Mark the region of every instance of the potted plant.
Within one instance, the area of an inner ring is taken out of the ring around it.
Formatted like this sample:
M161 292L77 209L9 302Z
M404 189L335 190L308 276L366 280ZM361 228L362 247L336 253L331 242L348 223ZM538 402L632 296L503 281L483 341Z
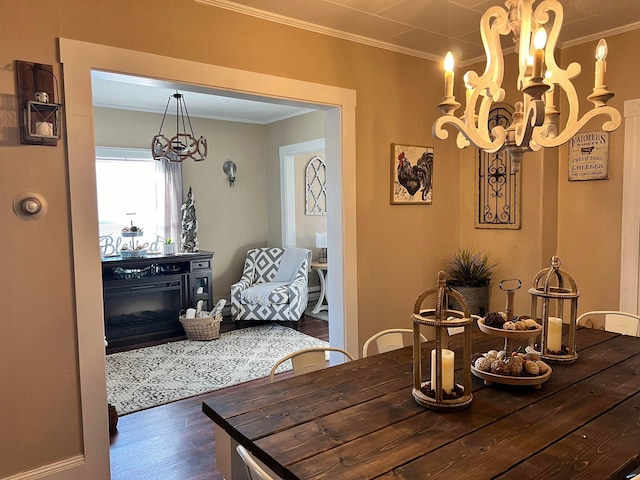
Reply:
M486 252L459 246L457 252L449 257L444 263L445 273L447 277L447 285L462 294L469 304L470 310L472 314L483 316L488 312L490 283L492 274L497 264L492 261ZM463 309L454 299L450 299L450 307L457 310Z

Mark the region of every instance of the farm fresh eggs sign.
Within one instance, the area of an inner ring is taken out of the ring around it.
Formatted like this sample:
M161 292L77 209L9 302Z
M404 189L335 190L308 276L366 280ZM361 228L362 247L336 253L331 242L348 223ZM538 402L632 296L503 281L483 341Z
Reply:
M609 135L607 131L594 131L592 132L584 132L574 135L569 142L569 181L575 181L585 180L608 179L608 173Z

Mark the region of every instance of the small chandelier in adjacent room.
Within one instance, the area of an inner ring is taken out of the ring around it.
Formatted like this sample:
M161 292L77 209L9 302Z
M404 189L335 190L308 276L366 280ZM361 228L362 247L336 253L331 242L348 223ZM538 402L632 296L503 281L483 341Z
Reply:
M195 137L184 99L184 96L176 91L176 93L170 96L164 113L159 133L153 137L152 144L152 155L155 160L161 160L165 159L171 162L181 162L189 158L195 161L201 161L205 160L207 153L207 140L202 136L198 139ZM172 99L176 100L176 135L168 139L162 132L168 109Z
M482 75L470 70L463 77L466 87L466 102L464 114L459 118L453 114L460 105L453 94L453 57L450 51L445 59L445 95L438 107L443 114L433 124L433 135L440 139L446 139L448 135L445 125L451 125L458 129L457 146L462 149L472 144L488 153L495 153L504 147L511 156L513 172L519 171L522 154L545 147L557 147L567 142L594 117L604 116L602 127L605 131L613 131L621 125L621 115L615 108L605 105L613 95L604 82L606 67L607 44L601 39L596 48L594 90L587 98L595 107L579 118L579 103L575 88L571 80L580 74L581 66L575 61L562 70L556 63L554 52L563 20L563 8L558 0L543 0L533 9L534 0L505 0L506 8L495 6L488 9L482 16L480 29L487 59L486 69ZM517 90L522 93L522 101L516 101L512 124L507 128L496 126L490 130L488 119L493 104L504 101L505 91L502 87L504 64L500 36L512 34L519 58L519 73L516 84ZM565 93L569 110L562 130L556 124L560 112L556 109L554 91L560 89Z

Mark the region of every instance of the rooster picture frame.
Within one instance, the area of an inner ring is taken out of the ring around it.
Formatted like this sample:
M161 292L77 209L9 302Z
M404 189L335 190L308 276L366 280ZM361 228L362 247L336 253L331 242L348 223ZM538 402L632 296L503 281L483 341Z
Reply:
M433 147L399 144L391 143L391 187L390 204L395 205L428 205L432 203L433 191L432 187L434 151Z

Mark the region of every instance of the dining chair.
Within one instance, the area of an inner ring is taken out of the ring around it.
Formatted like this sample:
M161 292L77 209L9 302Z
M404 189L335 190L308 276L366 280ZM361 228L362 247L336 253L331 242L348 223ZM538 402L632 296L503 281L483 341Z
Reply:
M450 327L447 329L449 337L450 336L465 332L464 331L464 327ZM482 317L478 315L472 314L471 313L471 318L476 322ZM447 319L452 319L455 317L450 317Z
M292 362L294 375L299 375L322 369L327 367L327 358L326 354L329 352L338 352L342 354L347 361L354 361L353 356L343 349L335 347L312 347L299 350L287 355L276 361L270 372L270 381L273 382L276 369L283 363L289 360Z
M362 355L363 359L369 355L370 345L375 344L377 353L383 353L404 347L410 344L412 340L405 342L405 338L413 338L408 336L413 334L413 329L406 329L399 328L395 329L389 329L383 330L371 336L363 346ZM421 342L427 342L428 340L421 332Z
M281 480L280 477L275 476L275 474L271 474L266 471L265 467L261 466L258 462L242 445L237 445L236 450L243 461L245 466L248 477L248 480Z
M611 332L618 333L625 335L640 337L640 316L631 313L619 311L589 311L580 315L576 320L577 326L584 326L590 328L594 328Z

